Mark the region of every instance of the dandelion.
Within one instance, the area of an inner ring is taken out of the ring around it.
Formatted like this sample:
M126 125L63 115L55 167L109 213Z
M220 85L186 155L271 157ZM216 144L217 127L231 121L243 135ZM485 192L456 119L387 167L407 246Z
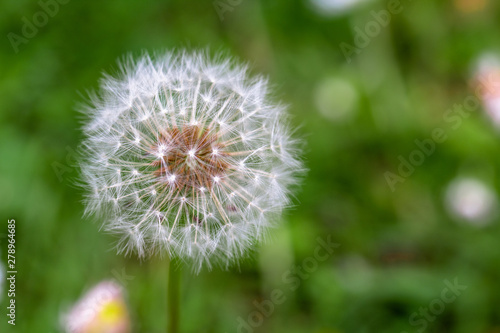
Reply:
M136 253L141 257L156 254L162 254L192 262L195 270L218 263L227 265L244 256L252 245L263 239L268 229L275 226L281 213L290 203L290 186L296 183L296 174L302 167L297 155L297 143L287 125L287 114L284 106L271 103L266 80L261 77L249 77L247 68L223 59L210 60L205 53L183 53L167 53L154 58L144 55L137 61L129 59L121 65L122 73L118 79L107 75L101 82L101 92L94 95L84 112L90 117L85 125L84 158L82 169L86 191L86 213L102 217L104 229L119 235L118 251L125 254Z

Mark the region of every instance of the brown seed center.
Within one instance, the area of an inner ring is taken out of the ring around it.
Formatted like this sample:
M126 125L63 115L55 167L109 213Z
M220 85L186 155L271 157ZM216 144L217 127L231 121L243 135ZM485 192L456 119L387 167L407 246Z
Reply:
M152 152L159 158L152 164L157 168L153 173L164 182L176 187L179 190L187 188L197 189L202 191L211 188L214 182L220 180L227 170L228 165L225 159L224 145L219 142L218 136L207 128L192 125L181 128L173 128L163 132L154 147L152 147Z

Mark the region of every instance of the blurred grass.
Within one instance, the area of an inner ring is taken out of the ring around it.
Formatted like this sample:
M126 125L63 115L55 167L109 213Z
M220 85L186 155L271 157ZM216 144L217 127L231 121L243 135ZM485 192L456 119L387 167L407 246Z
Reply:
M273 288L283 289L287 298L255 332L385 332L416 331L409 321L411 314L441 295L444 280L457 278L469 288L427 327L428 332L498 332L500 328L500 255L498 222L484 229L457 224L448 217L443 205L444 189L453 178L464 173L491 179L491 185L499 191L500 136L480 111L474 113L455 131L443 124L443 113L472 93L468 85L471 66L476 57L484 51L499 49L500 5L490 0L486 9L469 14L458 11L456 1L411 1L349 65L338 48L341 42L353 43L353 28L371 20L370 11L386 8L384 1L374 1L343 16L329 18L318 15L305 0L243 1L220 20L212 1L73 1L61 6L58 13L15 54L7 38L2 38L0 53L0 190L0 216L17 220L17 327L11 328L2 314L0 332L59 332L59 317L89 286L124 271L131 279L125 281L136 332L163 332L165 325L165 268L161 258L146 263L116 255L110 246L115 239L98 231L99 224L82 219L81 191L72 184L77 175L73 153L81 139L77 106L89 89L96 89L102 71L116 72L116 60L128 51L136 54L182 48L210 48L211 52L223 51L250 63L255 73L268 74L279 99L286 103L307 143L305 159L310 170L296 199L297 206L286 214L283 227L273 233L272 240L253 254L253 258L228 271L215 270L195 276L186 273L183 285L182 324L184 332L236 332L238 316L246 319L255 308L252 301L268 299ZM347 80L356 90L358 98L355 114L336 122L321 115L314 96L322 81L332 78ZM383 172L397 170L399 154L407 157L415 148L414 140L427 138L435 127L443 127L449 137L393 194L387 186ZM318 236L330 235L341 246L292 292L280 276L313 253ZM36 1L4 1L0 7L0 27L4 37L11 31L20 34L23 16L30 17L41 9ZM0 230L2 261L6 262L6 222ZM66 170L59 182L54 163ZM7 299L3 290L0 306L5 309Z

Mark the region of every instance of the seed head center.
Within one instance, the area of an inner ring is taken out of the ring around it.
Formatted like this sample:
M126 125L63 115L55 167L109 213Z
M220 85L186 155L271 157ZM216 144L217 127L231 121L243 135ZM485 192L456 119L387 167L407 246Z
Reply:
M188 189L203 189L202 192L207 189L211 189L214 184L219 182L227 171L228 167L224 146L220 141L218 135L208 128L204 128L197 125L192 125L179 128L173 128L164 131L159 138L152 149L156 158L153 164L155 168L154 172L160 182L165 183L175 187L179 190Z

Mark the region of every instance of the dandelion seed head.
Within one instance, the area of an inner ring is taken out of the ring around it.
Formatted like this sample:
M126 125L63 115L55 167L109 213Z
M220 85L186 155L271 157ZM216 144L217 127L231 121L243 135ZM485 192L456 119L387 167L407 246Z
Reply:
M284 107L271 103L266 80L261 77L250 77L245 67L223 59L212 60L204 53L170 53L154 58L144 55L136 61L130 59L122 65L123 73L117 78L106 76L102 82L100 94L95 96L85 111L89 118L85 126L85 156L81 169L87 190L87 213L103 218L105 229L118 235L117 251L127 254L134 252L141 257L161 253L192 262L195 270L218 263L225 266L242 257L278 220L283 209L290 204L290 191L302 169L297 141L293 138L288 126Z

